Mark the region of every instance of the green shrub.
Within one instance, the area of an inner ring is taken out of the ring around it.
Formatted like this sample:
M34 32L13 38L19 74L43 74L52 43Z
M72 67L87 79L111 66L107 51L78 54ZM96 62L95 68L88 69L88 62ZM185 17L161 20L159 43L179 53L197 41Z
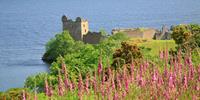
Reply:
M115 67L116 67L126 64L131 64L132 60L136 60L137 59L142 58L142 53L140 52L140 48L135 44L130 44L126 42L122 42L121 44L121 48L116 50L114 54L113 55L113 60L114 60L112 65Z
M75 43L73 39L70 35L68 31L65 31L60 34L56 34L55 38L52 38L46 45L46 52L43 56L43 60L48 62L52 62L56 60L57 57L67 55L65 54L69 54L75 51L74 50L73 48Z
M173 31L172 33L172 37L175 41L177 45L178 43L178 46L184 49L192 48L190 49L192 49L200 47L200 25L196 24L191 24L187 25L178 25L173 27L172 30Z

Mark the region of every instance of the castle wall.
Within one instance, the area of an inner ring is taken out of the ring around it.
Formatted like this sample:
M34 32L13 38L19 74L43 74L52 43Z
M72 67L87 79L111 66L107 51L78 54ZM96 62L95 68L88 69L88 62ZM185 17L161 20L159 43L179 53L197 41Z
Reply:
M71 36L76 40L82 40L81 30L81 26L80 22L75 22L68 20L70 21L68 21L64 23L63 24L63 30L68 30Z
M155 31L157 30L153 29L148 28L150 29L144 29L140 28L142 29L138 28L128 28L126 29L114 29L112 30L112 34L115 34L121 32L125 34L129 37L134 38L143 38L152 39L153 38L155 33L157 32Z
M156 31L155 29L147 29L149 30L145 30L143 36L143 38L149 39L153 39L154 35L155 35Z
M143 33L136 30L134 31L124 31L124 34L125 32L128 37L139 38L143 38Z
M87 32L89 33L83 36L83 41L86 43L94 44L98 44L101 40L102 38L103 40L103 38L100 32Z

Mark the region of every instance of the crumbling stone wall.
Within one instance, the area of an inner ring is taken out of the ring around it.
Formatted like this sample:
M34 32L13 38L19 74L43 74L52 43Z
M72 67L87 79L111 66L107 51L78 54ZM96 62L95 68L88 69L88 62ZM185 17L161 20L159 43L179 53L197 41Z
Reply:
M125 34L129 37L134 38L141 38L152 39L154 36L156 32L156 30L155 29L147 28L149 29L141 28L129 28L125 29L114 29L112 30L112 34L115 34L121 32Z
M102 36L100 32L88 32L87 34L83 36L83 41L86 43L94 44L98 44L104 37Z
M156 31L155 29L147 29L149 30L145 30L143 33L143 38L149 39L153 39L154 35L155 35Z

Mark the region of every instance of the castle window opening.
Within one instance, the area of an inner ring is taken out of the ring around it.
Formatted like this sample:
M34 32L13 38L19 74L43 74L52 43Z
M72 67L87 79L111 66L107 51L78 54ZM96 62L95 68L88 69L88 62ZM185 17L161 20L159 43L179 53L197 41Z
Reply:
M86 32L87 32L86 28L85 31Z

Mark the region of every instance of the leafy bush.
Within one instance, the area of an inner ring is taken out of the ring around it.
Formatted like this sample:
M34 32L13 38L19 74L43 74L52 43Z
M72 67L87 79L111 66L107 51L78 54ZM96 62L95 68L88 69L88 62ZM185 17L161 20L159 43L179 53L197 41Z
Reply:
M200 47L200 25L196 24L190 24L188 25L179 25L172 27L172 37L179 46L180 47L184 49L190 48L193 49L199 47Z
M22 91L25 89L23 88L12 88L0 94L0 100L22 100Z
M113 58L114 60L112 65L115 67L116 67L126 64L131 64L132 60L133 60L137 59L142 58L142 53L140 52L140 48L135 44L130 44L126 42L122 42L121 44L121 48L116 50L114 54L113 53Z
M38 89L38 91L43 91L44 83L45 78L48 78L48 74L46 73L40 73L38 74L33 76L29 76L26 80L25 83L25 87L28 87L33 90L34 89L37 87Z
M73 39L70 35L68 31L65 31L60 34L56 34L55 38L52 38L46 45L46 52L43 56L43 60L48 62L52 62L56 60L57 57L67 55L65 54L69 54L75 51L74 50L73 48L75 43Z

